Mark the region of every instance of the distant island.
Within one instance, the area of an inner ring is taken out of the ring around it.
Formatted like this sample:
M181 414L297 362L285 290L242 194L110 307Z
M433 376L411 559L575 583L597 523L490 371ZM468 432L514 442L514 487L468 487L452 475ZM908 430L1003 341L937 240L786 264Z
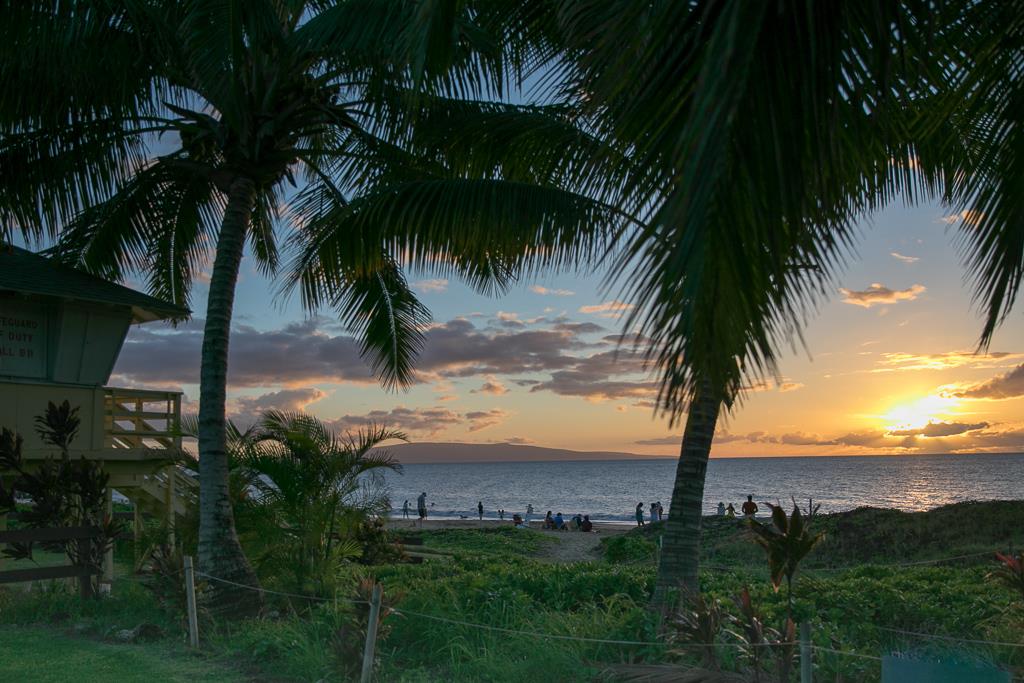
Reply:
M563 461L592 461L675 458L676 456L645 455L622 452L596 451L580 451L505 443L459 443L426 442L422 443L404 443L385 447L389 452L403 464L505 462Z

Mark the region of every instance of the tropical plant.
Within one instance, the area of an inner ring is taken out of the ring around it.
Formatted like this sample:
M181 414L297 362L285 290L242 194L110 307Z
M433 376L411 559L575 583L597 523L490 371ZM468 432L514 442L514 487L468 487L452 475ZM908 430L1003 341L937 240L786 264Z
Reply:
M992 581L998 582L1015 593L1024 605L1024 552L1016 556L1009 554L996 553L995 557L1000 564L998 568L988 574L987 578Z
M522 60L503 52L469 3L452 8L445 3L276 0L85 0L51 3L6 2L1 32L0 159L5 171L0 191L0 237L17 229L30 237L62 232L57 254L92 272L117 280L132 272L145 273L152 294L187 305L194 276L212 261L204 324L199 396L200 566L206 571L247 586L257 581L238 544L228 493L225 411L228 349L236 282L246 247L263 273L274 274L281 260L276 235L283 230L302 234L303 255L292 269L307 305L333 304L359 336L364 354L387 386L408 384L427 312L411 293L400 266L411 265L461 276L483 289L499 287L520 268L577 262L605 249L602 227L621 220L618 213L554 183L558 169L531 158L530 151L555 148L535 126L525 130L522 122L555 120L566 131L569 114L551 120L543 109L481 104L473 97L504 90L506 79L519 73ZM516 144L479 155L446 140L451 127L502 134ZM255 605L224 584L215 590L225 604ZM426 31L414 30L415 20L429 23Z
M744 652L748 661L755 683L761 681L768 657L774 657L779 682L789 682L797 645L795 623L788 616L781 632L765 624L764 618L753 602L748 588L744 587L736 600L738 615L730 616L733 626L730 634L744 645Z
M77 435L82 420L78 416L79 406L72 407L69 401L65 400L59 405L49 402L44 413L35 417L36 432L44 443L54 446L60 450L62 459L68 459L70 445Z
M720 667L715 647L728 617L718 600L706 597L697 591L686 596L671 623L673 630L670 641L677 641L684 644L680 651L675 654L690 655L697 654L701 657L703 667L717 671ZM696 645L699 651L695 653L686 648L686 644Z
M374 590L379 584L371 579L362 579L351 594L355 607L353 617L338 629L331 643L334 657L338 668L350 675L354 675L357 669L362 663L363 650L370 621L370 604ZM389 618L395 611L395 607L401 600L404 594L398 591L384 592L381 585L381 601L377 619L377 638L382 641L386 641L390 628Z
M824 537L824 533L813 533L810 528L811 522L819 507L811 507L805 515L794 501L793 510L788 518L782 506L766 503L771 509L771 524L765 524L754 519L748 520L755 542L763 548L767 557L770 579L773 587L777 592L784 579L787 587L787 615L792 618L792 583L801 562Z
M0 514L5 515L16 510L18 496L26 497L32 505L20 512L20 523L30 528L74 527L82 526L95 527L101 532L92 542L83 544L76 540L45 541L38 544L46 550L64 553L73 564L99 570L107 553L122 530L121 525L107 514L106 502L109 477L101 463L83 458L74 461L69 458L69 449L79 428L78 408L65 401L59 405L49 402L46 411L35 419L39 435L44 442L58 447L62 455L59 459L49 457L35 465L28 465L22 458L23 437L5 428L0 431L0 473L8 475L8 486L0 479ZM33 559L34 542L8 543L2 554L15 559Z
M364 537L377 545L388 542L386 537L369 533L365 527L373 517L386 515L391 507L380 477L383 471L401 471L400 466L378 445L385 441L405 438L401 433L375 427L339 438L321 421L309 415L268 410L259 422L228 446L249 494L239 500L240 534L259 572L285 591L323 597L333 595L341 562L358 559L366 552L377 552L377 548L364 549Z

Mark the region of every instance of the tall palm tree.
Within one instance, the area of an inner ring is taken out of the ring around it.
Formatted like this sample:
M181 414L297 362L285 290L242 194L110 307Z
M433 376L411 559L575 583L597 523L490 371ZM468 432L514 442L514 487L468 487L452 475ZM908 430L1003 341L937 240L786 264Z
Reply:
M604 228L621 220L610 208L550 182L538 189L523 179L545 173L536 167L512 177L512 160L487 160L485 174L471 152L444 145L445 118L429 115L433 107L456 107L466 121L496 113L472 98L498 92L519 67L494 45L467 5L448 13L445 3L277 0L82 0L39 4L10 2L4 8L0 162L4 169L0 212L4 233L61 234L58 252L86 269L117 280L132 271L146 273L151 293L187 305L193 276L212 259L201 362L199 432L201 498L199 558L203 571L245 585L257 581L237 541L228 494L225 413L228 347L236 282L246 246L264 274L276 273L280 259L276 236L282 230L332 236L315 242L315 263L294 266L309 306L332 303L361 338L364 351L387 387L408 384L427 312L408 288L401 267L407 265L458 275L487 290L523 269L567 262L605 249ZM220 583L217 599L229 605L236 596ZM409 131L438 125L434 133L410 139ZM508 107L506 114L538 117L543 113ZM428 31L406 30L426 16Z
M580 0L552 5L542 2L522 2L509 18L510 34L532 36L541 62L557 65L553 86L571 99L596 135L629 152L616 167L627 210L639 213L644 222L612 270L638 308L625 320L661 374L659 405L673 423L686 419L654 602L663 604L673 587L698 588L700 527L705 473L716 426L723 411L735 407L752 384L777 377L779 346L797 343L802 322L831 287L831 275L851 246L856 219L899 196L911 201L940 192L949 204L990 209L980 230L968 233L969 256L990 314L984 339L1010 305L1024 269L1024 231L1019 198L1020 128L1010 110L1020 102L1021 14L994 2L751 3L738 0L679 3L600 2Z

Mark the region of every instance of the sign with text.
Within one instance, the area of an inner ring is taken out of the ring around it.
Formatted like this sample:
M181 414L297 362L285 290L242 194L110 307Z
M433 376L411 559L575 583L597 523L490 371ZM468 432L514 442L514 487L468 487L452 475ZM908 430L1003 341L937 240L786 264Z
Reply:
M47 312L39 307L33 307L0 299L0 375L37 378L46 377L47 345Z

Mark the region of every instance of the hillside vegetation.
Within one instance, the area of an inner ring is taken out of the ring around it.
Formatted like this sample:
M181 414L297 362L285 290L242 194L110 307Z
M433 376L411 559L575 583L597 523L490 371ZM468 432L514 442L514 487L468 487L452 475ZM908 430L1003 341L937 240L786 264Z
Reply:
M805 568L840 568L866 564L896 564L956 558L939 564L962 566L990 564L992 551L1024 550L1024 501L989 501L957 503L922 512L911 512L865 507L846 512L816 515L813 523L816 529L826 532L825 538L805 564ZM740 569L763 565L763 554L752 542L752 538L744 520L710 516L704 518L702 529L703 563L717 567L728 566ZM621 536L604 539L605 558L617 562L640 562L653 561L662 524L650 524Z

